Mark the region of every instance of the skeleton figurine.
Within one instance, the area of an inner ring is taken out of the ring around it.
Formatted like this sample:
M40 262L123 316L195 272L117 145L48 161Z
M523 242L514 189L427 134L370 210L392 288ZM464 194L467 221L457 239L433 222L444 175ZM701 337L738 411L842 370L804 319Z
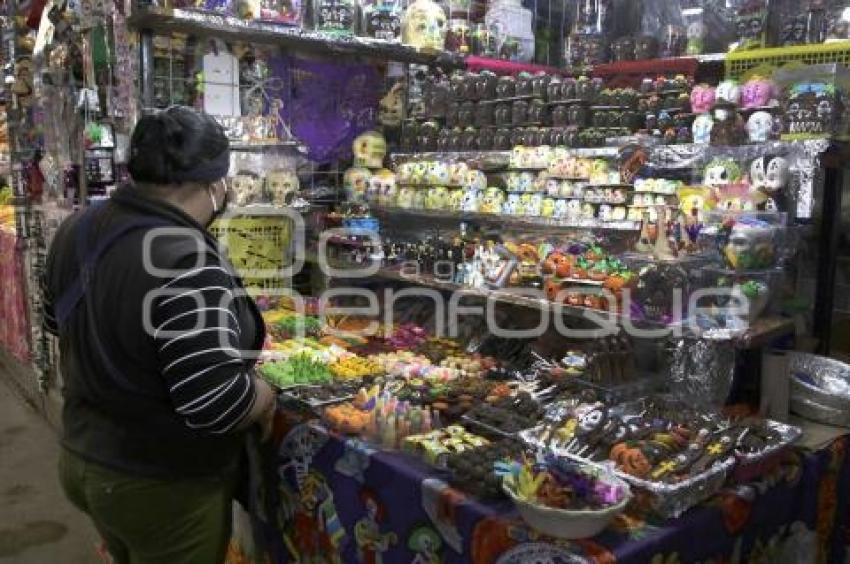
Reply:
M290 205L293 201L299 189L299 181L296 172L290 169L278 169L268 172L266 179L266 187L273 204L280 206Z
M248 204L257 203L262 200L263 192L263 181L258 175L252 172L245 171L241 171L231 178L230 184L235 198L234 203L238 206L244 206Z

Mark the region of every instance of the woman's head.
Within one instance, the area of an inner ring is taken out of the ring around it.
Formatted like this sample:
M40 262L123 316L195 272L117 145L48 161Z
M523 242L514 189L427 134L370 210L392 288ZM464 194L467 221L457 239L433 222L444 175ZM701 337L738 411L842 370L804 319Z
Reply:
M143 116L137 124L132 134L128 170L135 183L142 186L153 194L177 204L203 224L207 224L224 210L226 203L226 187L222 179L227 175L230 164L229 142L221 126L209 115L185 106L173 106L167 109Z
M226 176L229 166L229 142L221 126L209 115L184 106L173 106L165 110L143 116L137 124L132 134L128 169L135 183L166 185L189 183L212 183Z

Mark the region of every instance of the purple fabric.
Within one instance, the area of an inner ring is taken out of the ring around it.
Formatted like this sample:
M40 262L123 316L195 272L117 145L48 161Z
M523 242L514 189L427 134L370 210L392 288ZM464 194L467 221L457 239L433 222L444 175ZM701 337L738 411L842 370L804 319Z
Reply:
M288 95L284 101L282 113L285 122L290 125L293 134L309 148L309 158L319 163L326 163L335 159L348 159L351 155L351 146L355 137L364 131L375 128L376 112L382 89L381 75L372 65L355 63L349 60L337 62L321 61L310 61L293 57L281 56L270 59L269 64L272 75L280 78Z

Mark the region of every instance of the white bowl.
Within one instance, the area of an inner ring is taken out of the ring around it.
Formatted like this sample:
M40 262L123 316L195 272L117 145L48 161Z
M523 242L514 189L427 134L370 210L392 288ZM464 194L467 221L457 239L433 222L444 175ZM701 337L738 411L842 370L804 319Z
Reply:
M503 490L512 499L524 521L533 528L551 537L567 540L582 539L592 537L602 532L615 517L624 511L631 498L629 487L625 482L613 476L607 476L606 480L614 483L623 488L626 494L618 504L599 510L568 510L552 508L531 503L516 496L511 489L503 485Z

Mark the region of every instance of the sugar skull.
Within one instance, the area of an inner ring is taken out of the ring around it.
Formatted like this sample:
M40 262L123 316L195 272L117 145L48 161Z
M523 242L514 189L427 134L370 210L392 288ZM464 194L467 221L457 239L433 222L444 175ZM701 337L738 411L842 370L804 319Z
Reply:
M344 173L343 180L343 185L346 196L350 201L356 201L360 202L365 201L367 192L370 184L371 172L364 168L354 167L349 169Z
M503 178L504 178L506 189L510 192L519 192L519 181L520 173L513 171L505 174Z
M609 183L610 179L609 175L610 169L609 163L603 159L596 159L589 162L589 175L588 177L591 184L605 184Z
M548 218L554 217L555 213L556 200L550 197L547 197L543 199L541 206L541 211L540 215L543 217Z
M517 187L517 191L524 192L529 192L533 191L534 186L535 182L535 176L533 172L528 171L524 171L519 174Z
M413 208L415 193L415 189L408 186L405 186L399 189L397 199L397 205L399 208L408 209Z
M478 170L469 170L466 182L465 187L479 190L484 191L487 187L487 180L486 176L482 171Z
M612 218L613 209L611 205L607 204L603 204L599 206L598 214L598 218L603 221L610 221Z
M715 102L715 88L705 84L695 85L690 95L691 108L693 112L698 114L707 113L711 110Z
M530 166L534 168L547 168L552 155L552 148L547 145L541 145L531 149Z
M766 142L773 136L774 124L773 116L769 112L763 111L756 111L748 118L746 126L749 141L753 143Z
M432 51L440 51L444 49L447 30L447 20L445 12L441 6L431 0L415 0L406 10L402 19L402 42L418 49Z
M560 194L561 185L562 183L559 179L550 177L547 176L544 186L544 191L547 196L554 197L558 197Z
M734 80L723 80L718 86L716 90L716 100L719 102L723 102L737 106L741 103L741 88L738 82Z
M467 188L463 190L463 195L461 203L461 210L464 212L474 213L479 211L482 198L481 192L479 190L471 188Z
M754 160L750 166L750 181L753 188L769 194L773 194L784 189L788 185L790 178L790 167L787 159L779 156L766 156Z
M534 217L538 217L542 215L543 195L539 193L528 194L529 198L525 205L525 215Z
M410 184L411 180L414 163L409 162L405 162L400 164L397 168L397 179L400 184Z
M418 161L411 164L410 183L413 185L422 185L426 184L426 176L428 169L429 163L425 161Z
M522 145L517 145L512 150L510 158L510 166L513 168L525 168L530 166L529 161L533 154L533 148L528 148Z
M778 89L775 83L769 79L759 78L754 78L745 83L741 90L741 104L744 109L749 109L773 106L777 105Z
M719 157L716 157L709 162L704 171L704 175L703 184L709 186L721 186L734 183L740 180L742 176L741 170L738 164L732 159Z
M596 208L594 204L590 203L585 203L581 205L580 212L581 219L587 220L596 218Z
M291 204L295 197L299 189L299 181L296 172L290 169L278 169L268 172L266 179L266 187L273 203L282 206Z
M753 220L751 221L739 221L732 228L728 237L728 241L723 249L724 256L731 268L738 270L747 270L767 268L773 266L776 256L776 250L774 238L774 229L763 222Z
M453 186L463 186L465 180L469 172L469 166L464 162L454 162L449 165L449 184Z
M234 196L236 206L243 206L254 203L261 202L263 198L263 181L258 175L252 172L245 171L241 171L230 179L230 186Z
M425 209L426 205L426 201L428 193L428 190L424 189L413 190L413 209Z
M453 189L449 191L446 205L446 209L452 211L460 211L462 207L462 202L464 194L463 189Z
M428 169L426 173L426 183L434 185L447 185L450 180L449 166L446 162L440 161L432 161L428 163Z
M383 125L387 127L400 127L403 116L405 86L403 80L395 83L389 91L380 101L378 113L378 121Z
M384 137L381 133L374 131L368 131L355 138L352 148L354 155L354 166L358 167L373 168L381 168L387 151L386 141Z
M562 219L567 218L568 210L568 200L559 199L555 201L553 214L555 218Z
M693 142L696 144L709 144L711 137L711 131L714 125L714 121L710 114L701 114L695 118L692 127L692 132Z
M480 211L484 213L500 213L506 199L504 191L496 187L488 187L485 191L480 207Z
M387 169L380 169L372 178L372 183L377 183L379 191L377 197L378 203L383 206L394 206L396 203L397 193L395 173Z
M382 186L381 181L376 174L370 177L369 181L369 185L365 196L367 202L378 204L380 199L382 190Z
M616 221L622 221L626 219L627 213L627 209L624 205L614 206L611 216L611 220Z
M448 189L443 186L437 186L427 190L427 194L425 204L426 209L437 210L442 210L446 208L448 201Z
M517 215L520 208L521 207L520 194L516 193L512 193L508 195L502 209L502 213L506 215Z

